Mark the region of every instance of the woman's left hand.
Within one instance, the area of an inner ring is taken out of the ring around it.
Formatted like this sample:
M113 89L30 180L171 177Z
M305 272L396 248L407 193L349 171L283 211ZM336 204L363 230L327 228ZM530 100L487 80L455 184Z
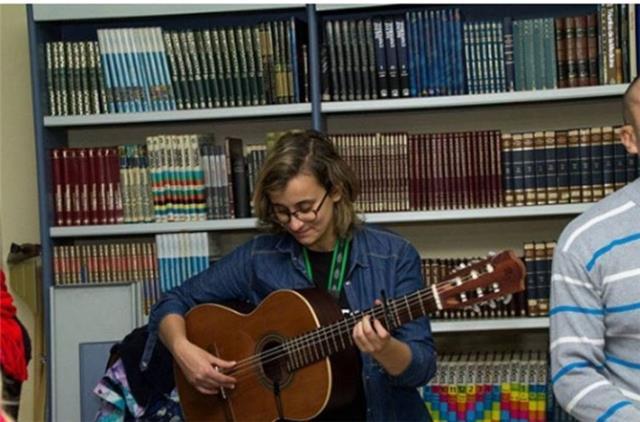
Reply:
M360 351L371 354L375 357L377 355L383 353L389 344L392 338L389 332L383 326L380 321L366 314L355 326L352 333L353 338L356 345ZM375 300L376 305L381 304L380 300Z

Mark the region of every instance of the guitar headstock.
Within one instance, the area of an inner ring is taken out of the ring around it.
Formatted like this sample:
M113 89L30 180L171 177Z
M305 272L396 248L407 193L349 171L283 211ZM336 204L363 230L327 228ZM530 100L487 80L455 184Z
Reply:
M524 290L525 286L524 280L526 273L525 265L513 250L507 250L476 262L450 273L446 278L435 285L440 301L441 309L456 309L468 307L498 299Z

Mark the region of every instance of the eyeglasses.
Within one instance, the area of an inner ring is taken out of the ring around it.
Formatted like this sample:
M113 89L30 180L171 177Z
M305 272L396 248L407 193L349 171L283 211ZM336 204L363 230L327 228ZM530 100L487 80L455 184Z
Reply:
M291 212L286 207L275 205L272 210L272 217L274 221L281 225L286 226L291 221L291 217L294 216L300 221L309 223L315 221L318 213L330 192L327 190L318 205L314 208L305 209L304 207Z

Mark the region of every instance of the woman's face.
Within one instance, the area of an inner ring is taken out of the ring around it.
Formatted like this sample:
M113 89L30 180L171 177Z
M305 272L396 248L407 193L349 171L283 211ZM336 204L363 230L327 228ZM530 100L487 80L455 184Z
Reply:
M336 192L327 194L326 188L318 182L314 176L306 173L300 173L289 181L283 190L274 192L269 195L273 210L277 216L284 217L285 221L288 214L296 214L290 216L289 222L283 225L292 236L302 245L312 250L323 251L333 250L336 238L333 218L334 210L334 204L340 200L341 196Z

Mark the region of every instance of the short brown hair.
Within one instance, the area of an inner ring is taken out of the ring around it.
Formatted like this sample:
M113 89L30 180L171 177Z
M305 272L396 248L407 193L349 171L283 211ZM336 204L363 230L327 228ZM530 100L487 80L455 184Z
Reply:
M343 197L334 206L336 234L342 238L346 238L356 224L361 224L354 210L354 204L359 193L360 186L354 172L344 159L339 155L330 139L318 131L288 131L278 139L269 152L266 160L259 174L253 198L254 205L259 227L268 231L277 233L286 231L282 226L274 221L272 217L272 205L268 194L284 189L290 180L301 173L306 173L312 175L329 191L333 189L340 189Z

